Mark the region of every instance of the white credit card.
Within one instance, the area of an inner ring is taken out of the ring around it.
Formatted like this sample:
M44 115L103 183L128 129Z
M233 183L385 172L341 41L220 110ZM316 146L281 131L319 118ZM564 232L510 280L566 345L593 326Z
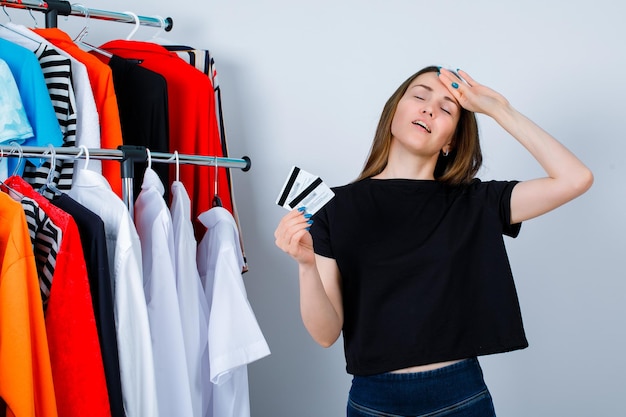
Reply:
M276 201L276 204L289 210L305 207L307 213L314 214L334 197L334 193L320 178L297 167L293 166L290 171L281 190Z

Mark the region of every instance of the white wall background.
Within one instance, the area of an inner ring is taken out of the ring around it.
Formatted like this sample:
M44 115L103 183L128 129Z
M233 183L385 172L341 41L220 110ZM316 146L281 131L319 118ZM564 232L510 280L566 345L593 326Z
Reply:
M624 5L613 0L568 0L509 2L490 0L430 2L410 0L319 0L312 2L269 0L151 2L146 0L85 0L83 4L91 8L174 18L174 30L160 37L212 51L219 71L231 157L247 155L253 160L250 172L232 171L250 271L244 276L249 297L273 354L249 366L252 417L343 416L350 378L345 372L341 341L328 350L315 345L302 326L299 314L296 264L274 246L273 231L284 211L273 204L289 168L294 164L321 176L329 185L339 185L355 179L366 156L384 101L407 76L429 64L465 69L476 79L503 93L520 110L549 131L584 160L595 174L595 184L587 194L555 212L525 223L519 238L507 241L530 345L527 350L481 358L499 416L517 417L540 416L625 416L626 328L626 220L626 138L624 132L626 77ZM538 166L517 142L491 121L480 117L485 160L482 179L526 179L543 174ZM132 25L91 20L88 41L95 44L127 36ZM58 25L73 37L83 28L86 19L61 17ZM28 12L8 9L13 21L33 26ZM157 30L142 26L133 39L148 40ZM43 15L35 13L40 26L44 25Z

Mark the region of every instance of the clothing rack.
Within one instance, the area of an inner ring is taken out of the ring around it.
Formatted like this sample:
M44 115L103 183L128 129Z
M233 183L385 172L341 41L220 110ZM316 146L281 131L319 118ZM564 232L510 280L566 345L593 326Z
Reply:
M153 152L142 146L123 145L116 149L87 148L71 147L47 147L4 145L0 145L0 155L7 157L41 158L76 159L117 160L121 162L121 170L123 201L133 214L133 203L134 199L132 194L134 174L134 163L139 162L151 162L175 164L187 164L231 168L239 168L246 172L251 168L251 159L246 156L239 159L235 158L171 153Z
M173 26L173 21L171 17L164 18L157 16L152 17L148 16L138 16L128 12L116 12L87 8L79 4L72 4L67 1L61 0L1 0L0 5L16 8L40 11L45 13L45 24L47 28L58 27L58 15L67 16L71 15L125 23L133 23L148 26L161 28L169 32Z

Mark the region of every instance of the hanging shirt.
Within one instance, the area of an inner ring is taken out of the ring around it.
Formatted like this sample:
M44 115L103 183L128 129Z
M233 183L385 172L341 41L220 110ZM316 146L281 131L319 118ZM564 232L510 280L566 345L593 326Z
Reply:
M230 213L222 207L215 207L200 215L199 219L207 229L198 247L197 263L209 307L209 338L210 378L213 392L207 391L210 396L210 404L209 416L218 417L246 417L250 416L247 365L270 354L269 348L261 331L247 296L241 273L244 263L235 222Z
M0 144L7 145L13 141L20 143L33 136L33 131L26 114L19 91L12 73L6 62L0 58ZM0 162L0 180L4 180L8 177L7 158L3 158Z
M46 312L46 326L57 406L60 415L71 417L98 416L107 417L111 416L103 367L83 252L77 227L71 216L54 206L36 191L20 177L12 176L5 183L14 190L27 197L34 199L50 218L64 233L57 256L53 282Z
M53 44L64 50L85 65L89 74L89 78L95 100L100 122L100 132L101 148L114 149L123 144L117 101L114 89L112 76L110 68L95 57L83 50L73 42L69 35L57 28L36 29L32 30L45 38ZM118 196L122 195L119 161L102 161L102 174L108 180L112 189Z
M47 89L41 68L37 59L33 52L23 47L4 39L0 37L0 58L8 64L16 83L23 103L26 114L33 130L33 137L17 142L23 146L61 146L63 142L63 136L55 114L51 99ZM8 161L9 174L15 171L17 162L14 158ZM28 160L36 166L41 166L41 158L28 158ZM23 167L16 174L21 175Z
M72 84L75 96L77 109L76 120L76 146L84 145L89 148L101 148L99 117L87 70L85 65L63 50L57 47L44 38L24 26L9 22L0 26L0 37L22 46L33 51L37 50L41 45L45 45L48 49L53 49L66 58L70 59L72 75ZM89 169L95 172L102 173L101 160L92 160L89 165ZM82 170L75 166L74 175Z
M212 84L208 78L185 62L173 52L168 51L160 45L146 42L115 40L100 47L116 55L126 58L140 59L142 66L160 74L166 79L168 91L169 109L170 152L177 150L182 154L217 156L223 156L215 114L215 103ZM196 219L199 214L212 206L215 173L216 169L210 166L185 165L180 167L180 181L184 183L192 199L192 219ZM228 183L223 169L219 169L218 180L218 193L224 208L232 212ZM204 228L200 222L195 222L194 227L198 241L202 234Z
M99 337L102 356L112 417L125 417L123 406L120 375L118 349L115 325L113 300L106 244L106 235L103 221L97 215L80 204L66 194L61 193L50 202L71 215L77 224L85 258L95 319Z
M114 84L119 108L121 124L125 145L144 146L152 151L163 152L169 152L169 133L167 85L164 77L141 66L135 61L113 56L108 62L113 74ZM134 166L134 186L133 195L136 199L140 192L143 181L143 175L147 167L146 162L137 162ZM169 184L169 164L159 164L153 168L163 183ZM169 191L164 194L165 201L169 201Z
M151 168L147 168L145 173L141 191L135 203L135 222L140 240L142 252L144 289L148 311L156 371L156 380L160 414L164 416L188 417L193 415L179 303L177 295L174 265L174 239L171 216L163 198L164 188L157 175Z
M205 416L209 404L203 405L203 379L208 380L209 367L208 350L208 306L196 264L197 243L195 239L190 215L191 211L191 202L183 183L174 180L171 187L172 200L170 211L172 218L175 255L174 262L175 266L176 288L178 296L187 364L194 416Z
M159 416L157 401L153 353L147 308L143 289L141 247L137 233L127 209L122 201L113 191L104 177L92 171L82 170L81 175L75 177L72 189L68 192L69 196L99 216L104 223L107 241L107 249L113 296L124 407L127 417Z
M2 353L0 357L0 396L8 406L7 417L37 416L46 417L57 417L57 411L47 339L34 256L23 210L20 204L4 193L0 193L0 253L2 257L0 261L0 339L2 343Z
M206 75L210 80L214 91L215 99L215 107L216 117L223 156L227 157L229 154L222 108L221 89L218 79L218 74L214 59L209 50L197 49L188 46L178 45L163 45L167 50L175 52L182 59ZM228 183L233 216L237 225L240 238L240 242L245 262L245 249L243 244L242 233L235 201L234 187L231 179L230 170L224 170L224 174ZM247 262L244 266L244 272L247 272Z
M44 311L46 310L50 293L56 265L56 259L62 239L63 232L49 217L36 201L27 197L23 197L20 202L24 210L31 240L33 245Z
M63 135L63 146L72 147L76 146L76 125L77 121L75 96L72 84L72 76L70 59L59 54L55 49L41 43L34 52L39 61L55 112L58 121ZM38 190L46 183L49 176L52 183L60 190L67 190L71 189L74 160L70 159L62 159L56 160L52 175L50 172L50 159L46 159L38 168L27 162L24 171L23 178ZM48 191L43 194L50 199L54 195Z

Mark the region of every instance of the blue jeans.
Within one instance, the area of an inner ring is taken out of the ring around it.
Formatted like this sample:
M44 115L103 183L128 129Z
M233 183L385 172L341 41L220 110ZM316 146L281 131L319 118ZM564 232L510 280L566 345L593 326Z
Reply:
M370 376L354 376L348 400L347 413L348 417L491 417L496 417L491 396L484 382L481 368L476 358L471 358L436 370L414 373L388 373Z

